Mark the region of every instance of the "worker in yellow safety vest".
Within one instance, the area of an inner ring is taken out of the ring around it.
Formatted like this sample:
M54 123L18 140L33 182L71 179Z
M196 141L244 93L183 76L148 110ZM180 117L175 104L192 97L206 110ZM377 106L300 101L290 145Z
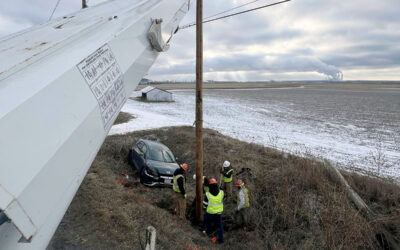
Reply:
M217 182L215 178L211 178L209 182L209 190L205 194L204 200L207 205L206 210L205 216L206 232L207 235L212 238L212 241L215 242L217 238L213 237L213 232L215 225L217 225L218 231L218 239L219 243L224 243L223 234L223 228L222 219L223 205L224 191L220 190Z
M223 164L221 171L221 177L220 182L222 181L221 185L219 186L224 190L227 197L232 197L232 185L234 169L232 167L230 162L229 161L225 161Z
M186 171L188 170L188 166L185 162L179 166L181 167L174 171L173 178L173 189L175 197L176 203L176 212L180 218L184 219L185 218L186 206L186 200L187 196L186 191Z
M244 231L247 231L248 223L248 210L250 206L248 191L248 190L245 186L243 181L240 179L235 182L235 185L238 189L239 190L237 198L237 205L238 219L239 225L243 226Z

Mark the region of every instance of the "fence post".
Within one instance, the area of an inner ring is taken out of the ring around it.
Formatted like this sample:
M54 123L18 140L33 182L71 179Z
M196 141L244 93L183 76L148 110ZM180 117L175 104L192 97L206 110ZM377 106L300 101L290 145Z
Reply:
M146 245L145 249L148 250L155 250L156 236L156 229L152 226L148 226L146 230Z

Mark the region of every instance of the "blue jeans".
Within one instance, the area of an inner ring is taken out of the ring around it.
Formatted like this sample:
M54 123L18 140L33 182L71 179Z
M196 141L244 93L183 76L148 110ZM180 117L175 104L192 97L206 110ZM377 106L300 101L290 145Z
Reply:
M215 227L218 225L219 233L219 240L218 238L219 243L223 243L224 242L223 235L223 229L222 218L222 214L212 214L206 213L205 215L206 231L207 235L211 237Z

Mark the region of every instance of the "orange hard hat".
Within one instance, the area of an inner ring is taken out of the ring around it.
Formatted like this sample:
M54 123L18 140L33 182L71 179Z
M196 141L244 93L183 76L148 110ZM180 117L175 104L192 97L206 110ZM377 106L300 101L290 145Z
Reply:
M189 170L188 169L188 164L184 163L179 166L185 171Z
M244 185L244 182L240 179L239 179L235 182L235 186L238 187L242 187L240 186Z
M217 184L217 180L215 178L211 178L209 182L209 184Z

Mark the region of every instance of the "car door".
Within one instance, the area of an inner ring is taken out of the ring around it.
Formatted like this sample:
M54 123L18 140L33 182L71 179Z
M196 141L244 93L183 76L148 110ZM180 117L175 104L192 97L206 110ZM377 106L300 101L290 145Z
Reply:
M133 148L133 161L136 168L138 172L140 172L144 165L145 161L144 156L147 149L145 144L141 141L139 141Z

